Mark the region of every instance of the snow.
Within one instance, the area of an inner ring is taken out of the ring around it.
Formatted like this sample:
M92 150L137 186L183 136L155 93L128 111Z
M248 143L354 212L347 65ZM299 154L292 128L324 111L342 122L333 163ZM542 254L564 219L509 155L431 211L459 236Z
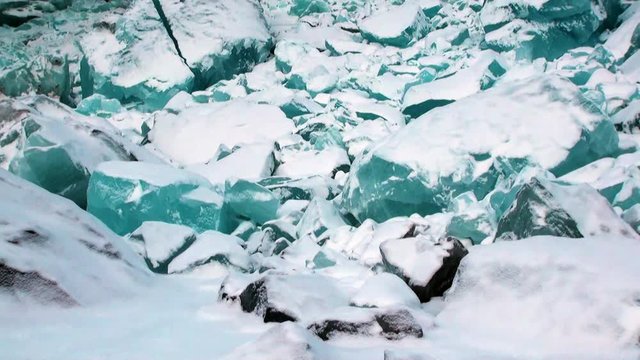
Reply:
M351 296L350 303L356 306L365 307L378 307L401 306L416 307L420 305L420 301L416 295L398 276L388 273L380 273L368 279L355 295Z
M190 228L185 226L153 221L146 221L130 235L129 240L134 243L143 242L140 244L144 251L142 255L151 262L154 267L157 267L160 263L170 259L174 256L181 247L183 247L190 237L195 237L195 232Z
M448 257L449 243L445 242L443 247L424 237L417 237L415 238L408 238L389 240L381 244L380 249L388 263L400 268L403 273L409 278L412 284L419 286L426 286L432 278L435 273L442 267L444 258Z
M226 103L198 104L185 109L178 114L164 113L157 116L155 125L148 136L151 142L161 151L179 163L185 165L189 165L208 162L214 156L221 144L232 149L235 145L272 142L281 136L292 133L294 129L293 123L287 119L282 111L275 106L263 104L256 104L241 100L234 100Z
M331 176L336 169L343 165L349 164L349 160L347 154L342 148L336 147L331 147L321 150L313 150L297 152L283 153L281 163L275 171L275 175L280 176L285 176L295 178L305 177L315 175Z
M379 38L395 38L401 36L406 29L414 25L420 13L420 9L413 2L407 2L407 4L393 8L390 10L381 12L365 19L359 25L361 31L369 33Z
M223 184L226 180L235 179L256 180L270 176L273 172L275 166L273 153L274 149L273 144L265 143L251 144L242 146L237 150L219 160L205 164L188 166L189 170L205 177L213 184Z
M461 344L472 344L504 356L516 354L529 358L554 358L561 357L595 359L614 357L629 359L638 351L631 348L637 339L640 310L631 299L637 297L639 265L636 259L640 251L640 245L637 241L613 236L607 237L576 239L537 237L514 242L474 247L463 261L454 285L445 298L445 307L436 319L438 329L432 335L433 342L454 335ZM631 353L620 352L626 347Z

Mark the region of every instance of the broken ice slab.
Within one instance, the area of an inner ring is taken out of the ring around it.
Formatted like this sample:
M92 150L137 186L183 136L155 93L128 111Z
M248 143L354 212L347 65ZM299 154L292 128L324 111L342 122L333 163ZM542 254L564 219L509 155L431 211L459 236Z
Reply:
M605 198L600 195L596 190L587 185L572 185L549 181L544 179L534 178L521 188L511 206L498 222L496 236L496 240L516 240L541 235L546 235L575 238L603 235L621 237L639 238L633 229L629 227L611 207Z
M500 55L493 51L485 51L478 56L467 68L459 71L453 75L416 85L408 88L403 98L403 113L415 118L435 108L443 106L486 89L492 87L496 80L505 74L507 67L504 60Z
M272 40L260 8L250 0L235 0L231 2L220 0L155 0L161 10L160 16L172 40L176 45L180 55L194 74L196 83L195 89L203 88L224 79L230 79L233 75L249 71L257 64L263 62L271 55Z
M123 162L114 161L101 163L91 176L87 193L88 206L87 210L102 221L115 232L122 235L132 232L146 221L157 221L188 226L199 232L218 229L220 224L220 215L223 202L222 190L213 189L207 180L195 174L166 165L137 162Z
M296 231L299 238L305 235L312 235L317 238L320 238L326 235L328 231L333 230L347 224L347 222L333 202L320 198L314 198L306 209L303 216L298 223Z
M579 0L570 2L553 0L536 1L530 0L508 0L506 1L487 1L481 12L481 19L486 33L485 38L485 43L488 48L501 52L514 50L518 58L531 59L542 57L552 59L559 57L569 49L588 44L600 28L608 15L602 3L595 4L590 0Z
M79 115L70 108L52 99L42 96L29 96L13 99L0 99L0 107L6 115L0 134L0 154L4 154L4 159L0 163L14 173L52 192L73 200L81 207L86 207L86 192L90 174L100 162L112 160L134 160L161 161L145 150L129 141L116 129L104 120Z
M365 19L358 24L363 37L367 40L385 45L401 47L406 47L425 36L428 33L430 25L429 20L423 11L413 2L409 1L404 4L396 7L391 7L388 11L383 10Z
M257 143L272 143L281 136L292 133L295 129L293 123L277 106L264 104L257 104L242 100L233 100L221 103L196 104L177 113L164 112L157 114L155 123L148 136L149 140L160 151L179 163L187 165L206 163L212 159L222 144L231 150L235 145Z
M83 95L87 96L93 93L100 93L108 97L117 99L124 103L136 103L141 110L156 110L161 108L178 92L202 89L220 80L231 78L235 74L250 70L256 63L266 60L271 47L271 39L263 19L255 5L245 0L224 4L220 1L215 2L196 0L181 1L163 0L146 1L136 0L127 10L124 16L114 23L114 29L97 29L86 34L80 41L86 57L83 61L85 68L81 70ZM199 15L196 20L192 16L195 12Z
M280 201L271 191L256 183L245 180L232 180L227 182L225 186L223 216L221 227L221 231L230 232L234 230L242 220L249 220L257 224L262 224L276 218L278 209L280 205Z
M495 232L497 223L495 214L488 201L478 202L473 192L466 192L453 199L449 209L453 214L446 230L447 234L460 239L468 239L475 245L479 244L484 240L492 236Z
M560 180L572 183L579 184L583 183L588 184L600 192L609 202L615 206L622 206L623 210L629 206L623 206L628 201L619 201L623 198L631 197L620 193L627 183L627 189L631 189L640 176L638 165L640 165L640 153L636 152L635 153L623 154L616 158L607 157L588 164L561 177ZM633 193L629 191L629 196Z
M473 191L477 198L481 199L492 190L500 173L506 172L503 176L516 173L528 163L537 164L557 175L563 175L597 159L615 154L618 150L618 136L611 122L584 101L578 88L568 81L555 77L544 76L507 83L431 111L380 142L353 163L343 194L343 206L361 221L368 218L383 221L392 217L417 213L424 215L440 212L448 206L451 198L468 191Z

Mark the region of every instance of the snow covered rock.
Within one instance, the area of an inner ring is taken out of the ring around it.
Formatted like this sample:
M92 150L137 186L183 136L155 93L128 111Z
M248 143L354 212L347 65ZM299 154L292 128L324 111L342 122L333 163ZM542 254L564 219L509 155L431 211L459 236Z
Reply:
M422 302L428 302L432 297L441 296L451 285L460 262L468 252L459 240L450 237L436 241L423 237L417 237L385 241L380 247L384 264L387 270L403 279L411 288Z
M569 82L556 77L543 76L519 81L502 83L491 89L429 112L375 145L372 149L354 162L343 192L343 205L360 221L370 218L380 222L395 216L417 213L424 215L436 213L446 208L453 197L472 190L479 200L492 190L499 175L506 176L529 163L537 164L557 175L562 175L600 158L611 155L618 150L618 137L612 124L602 115L588 106L575 86Z
M154 272L166 274L169 263L177 256L189 247L196 239L196 233L190 228L186 226L171 224L155 221L146 221L129 236L128 239L138 253L145 258L148 267Z
M240 244L243 243L241 239L235 236L223 234L217 231L210 230L199 234L193 243L184 251L171 260L167 268L169 273L178 273L192 270L197 267L210 263L215 262L239 271L247 272L252 270L253 265L250 257Z
M214 230L219 229L223 197L221 191L213 188L207 180L195 174L166 165L137 162L115 162L102 162L91 176L87 192L88 204L87 211L97 217L118 234L124 235L136 229L145 221L157 221L188 226L197 231Z
M547 235L573 238L590 237L598 235L637 238L637 234L615 212L604 197L588 185L572 185L554 182L542 179L534 178L520 189L513 204L501 218L497 227L496 240L515 240L540 235Z
M392 309L380 310L344 308L324 315L325 319L315 321L307 327L313 334L326 341L338 336L350 335L353 336L370 336L379 335L385 337L390 340L398 340L407 337L421 338L423 335L423 330L409 311L404 309L396 310Z
M237 145L255 143L273 143L278 137L293 133L294 125L277 106L251 103L243 100L233 100L225 103L197 104L184 110L177 114L168 112L158 114L155 124L149 135L149 140L162 152L179 163L189 165L209 162L222 144L230 149Z
M321 313L336 307L348 305L348 300L341 290L331 281L322 275L306 274L296 274L280 275L276 273L267 273L266 275L248 285L239 296L240 303L243 311L254 313L263 318L265 322L274 322L295 321Z
M359 307L376 307L381 308L395 306L417 307L421 303L416 295L398 276L388 273L380 273L368 279L358 291L350 298L350 304Z
M516 353L538 358L554 358L569 353L578 358L605 358L614 357L627 358L624 354L638 343L640 309L637 300L640 289L638 280L640 245L637 240L610 235L605 237L574 239L544 236L530 238L524 241L498 243L487 246L473 247L462 262L452 288L446 295L444 309L435 320L443 336L454 335L463 343L480 344L485 351L506 354Z
M0 252L2 256L0 263L0 296L7 296L21 302L54 303L63 306L88 305L106 301L114 297L132 295L151 278L143 262L124 241L95 219L64 198L51 194L32 184L0 169L0 197L2 201L0 208Z
M76 113L70 108L50 98L43 96L27 96L25 97L0 99L0 112L3 118L0 124L0 164L11 172L42 187L51 192L67 198L84 208L87 202L86 195L90 175L101 162L112 160L134 161L138 159L149 161L160 161L151 154L129 141L114 127L100 119L82 116Z

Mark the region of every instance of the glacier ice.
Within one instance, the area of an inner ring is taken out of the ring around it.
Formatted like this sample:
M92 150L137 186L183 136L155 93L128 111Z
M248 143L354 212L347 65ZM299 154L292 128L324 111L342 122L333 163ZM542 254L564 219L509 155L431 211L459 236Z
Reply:
M220 227L223 198L222 191L213 187L206 179L187 171L174 168L168 165L145 163L111 161L100 164L90 178L87 193L87 211L101 220L115 232L122 235L132 232L146 221L159 221L192 227L195 231L215 230Z

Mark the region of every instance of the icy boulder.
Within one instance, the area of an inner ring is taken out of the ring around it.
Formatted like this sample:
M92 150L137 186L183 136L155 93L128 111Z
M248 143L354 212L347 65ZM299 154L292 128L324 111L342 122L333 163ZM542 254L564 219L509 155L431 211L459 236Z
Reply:
M427 302L433 297L442 295L450 287L459 264L462 259L468 252L456 238L447 238L435 241L422 237L417 237L385 241L380 247L384 263L387 270L403 279L411 288L422 302Z
M638 238L633 229L620 218L610 206L606 199L599 194L596 190L587 185L573 185L534 178L519 190L512 205L502 217L498 223L496 236L497 240L515 240L540 235L547 235L574 238L589 236L604 235L622 237Z
M99 163L112 160L143 160L158 161L155 157L122 136L118 130L103 120L79 115L70 108L52 99L42 96L29 96L15 99L0 99L0 112L3 118L0 124L0 163L11 172L48 190L72 200L81 207L86 207L86 193L90 175Z
M318 337L326 341L341 336L382 336L390 340L397 340L409 337L421 338L423 335L423 330L411 313L405 309L387 309L383 310L354 308L339 308L322 315L320 319L313 320L307 328Z
M178 113L163 112L158 114L153 128L149 134L149 140L161 151L176 161L186 165L205 163L212 159L222 144L231 150L235 145L255 143L272 143L281 136L293 133L295 128L293 124L278 107L271 105L250 103L243 100L235 100L223 103L199 104L188 108Z
M500 84L494 88L433 110L412 122L389 137L378 143L367 153L354 161L343 195L344 206L359 220L370 218L380 222L395 216L417 213L424 215L440 212L448 206L452 198L471 190L481 200L493 187L499 174L509 175L528 163L537 164L557 175L562 175L597 159L613 154L618 148L618 137L612 124L600 113L590 107L573 84L560 78L544 76Z
M640 308L636 300L640 291L638 278L640 263L636 260L640 254L640 245L636 239L620 238L612 235L605 237L574 239L551 237L533 237L524 241L500 243L472 248L461 264L453 286L446 296L444 309L436 319L440 334L432 334L438 337L455 336L461 343L478 345L494 354L525 354L533 358L561 358L570 353L577 358L593 359L606 358L635 358L629 351L638 344Z
M0 208L0 252L2 256L0 263L0 295L12 297L17 301L58 304L63 306L86 305L105 301L114 297L134 294L149 278L147 270L141 258L120 238L93 217L84 212L71 202L60 197L49 193L5 171L0 168L0 197L2 201Z
M330 279L318 274L293 274L283 275L275 273L268 273L261 278L248 284L238 297L243 311L254 313L263 318L265 322L275 322L294 321L320 313L321 314L336 307L348 305L348 300L343 291L334 284Z
M244 250L240 244L242 240L234 236L210 230L198 235L195 241L188 248L173 259L168 265L168 272L173 273L189 271L209 263L217 263L239 271L250 271L252 268L252 263L248 253Z
M143 256L149 268L153 271L159 273L167 273L167 269L170 262L177 256L188 248L196 239L196 233L190 228L186 226L154 221L146 221L128 237L129 242L138 253Z
M369 17L360 22L359 27L363 37L367 40L385 45L401 47L405 47L425 36L429 30L429 20L419 6L413 2L409 1L404 4L385 11L384 10Z
M640 48L640 3L635 3L627 9L625 11L620 17L621 25L611 33L604 44L604 47L610 50L615 59L620 60L624 60L631 56L636 51Z
M601 2L589 0L562 1L552 0L491 0L486 2L481 11L481 20L486 33L485 42L488 47L498 51L505 51L514 50L519 58L533 58L544 57L549 59L556 58L561 55L569 49L588 43L606 18L606 10Z
M91 176L87 193L88 203L87 210L97 217L118 234L124 235L136 229L145 221L158 221L189 226L197 231L214 230L219 228L220 214L223 202L222 194L218 190L214 190L207 180L195 174L166 165L162 165L138 162L116 162L102 162Z

